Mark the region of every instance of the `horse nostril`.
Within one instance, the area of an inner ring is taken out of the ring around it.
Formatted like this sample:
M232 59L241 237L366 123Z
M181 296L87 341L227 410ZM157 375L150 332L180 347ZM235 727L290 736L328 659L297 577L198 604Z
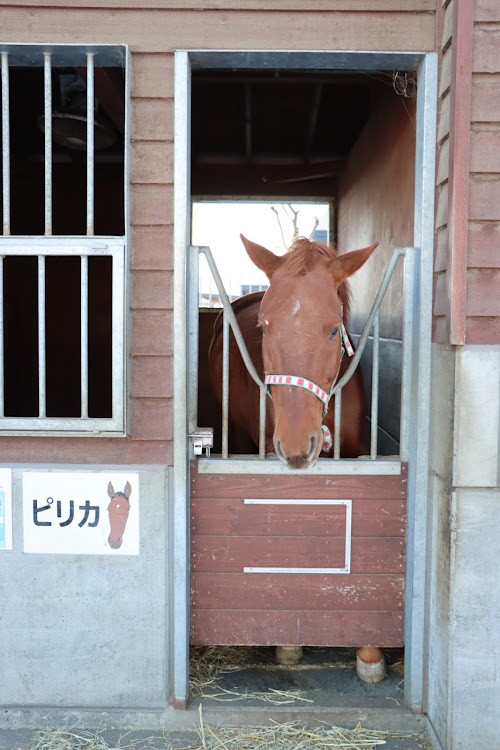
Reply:
M278 457L281 460L285 462L286 458L281 448L280 442L277 438L275 441L275 447L276 453Z
M312 459L316 451L318 442L318 438L316 433L314 433L311 437L310 450L308 454L308 460Z

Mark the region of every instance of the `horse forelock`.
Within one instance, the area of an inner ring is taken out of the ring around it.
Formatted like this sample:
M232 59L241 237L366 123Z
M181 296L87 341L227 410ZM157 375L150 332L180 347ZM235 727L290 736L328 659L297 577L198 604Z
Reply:
M304 237L298 237L293 241L284 258L282 266L289 273L293 275L303 275L312 269L319 259L334 259L339 255L334 245L326 242L316 241L312 241ZM345 281L338 287L338 293L343 305L343 311L344 323L347 323L349 319L351 298L351 291L349 282Z

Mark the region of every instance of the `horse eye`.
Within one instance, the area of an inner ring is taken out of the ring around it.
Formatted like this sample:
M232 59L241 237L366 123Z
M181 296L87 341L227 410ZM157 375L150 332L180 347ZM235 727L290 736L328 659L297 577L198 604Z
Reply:
M330 335L330 338L334 338L338 333L338 328L334 328Z
M264 327L259 322L257 325L258 330L260 330L262 334L266 334L266 331Z

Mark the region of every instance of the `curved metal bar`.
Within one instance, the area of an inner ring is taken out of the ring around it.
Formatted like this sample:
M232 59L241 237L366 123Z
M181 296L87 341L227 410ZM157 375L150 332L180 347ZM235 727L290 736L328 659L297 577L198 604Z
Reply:
M338 381L332 391L332 396L339 392L349 381L354 373L360 360L370 333L376 313L379 309L398 261L400 257L405 255L407 248L395 248L392 256L387 268L372 306L361 336L354 355L348 368L342 377Z
M207 259L208 264L214 279L230 324L244 362L250 375L259 388L266 390L266 386L260 378L251 359L249 354L230 301L224 288L224 286L211 252L210 248L206 246L200 246L199 251L204 253Z

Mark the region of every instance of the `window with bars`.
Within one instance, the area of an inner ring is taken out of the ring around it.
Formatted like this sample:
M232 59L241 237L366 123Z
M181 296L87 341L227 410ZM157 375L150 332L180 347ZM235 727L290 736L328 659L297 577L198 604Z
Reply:
M125 275L127 211L126 193L128 160L126 123L127 91L127 48L122 46L79 47L71 45L1 45L2 115L1 119L2 231L0 238L0 424L1 433L123 434L125 430Z

